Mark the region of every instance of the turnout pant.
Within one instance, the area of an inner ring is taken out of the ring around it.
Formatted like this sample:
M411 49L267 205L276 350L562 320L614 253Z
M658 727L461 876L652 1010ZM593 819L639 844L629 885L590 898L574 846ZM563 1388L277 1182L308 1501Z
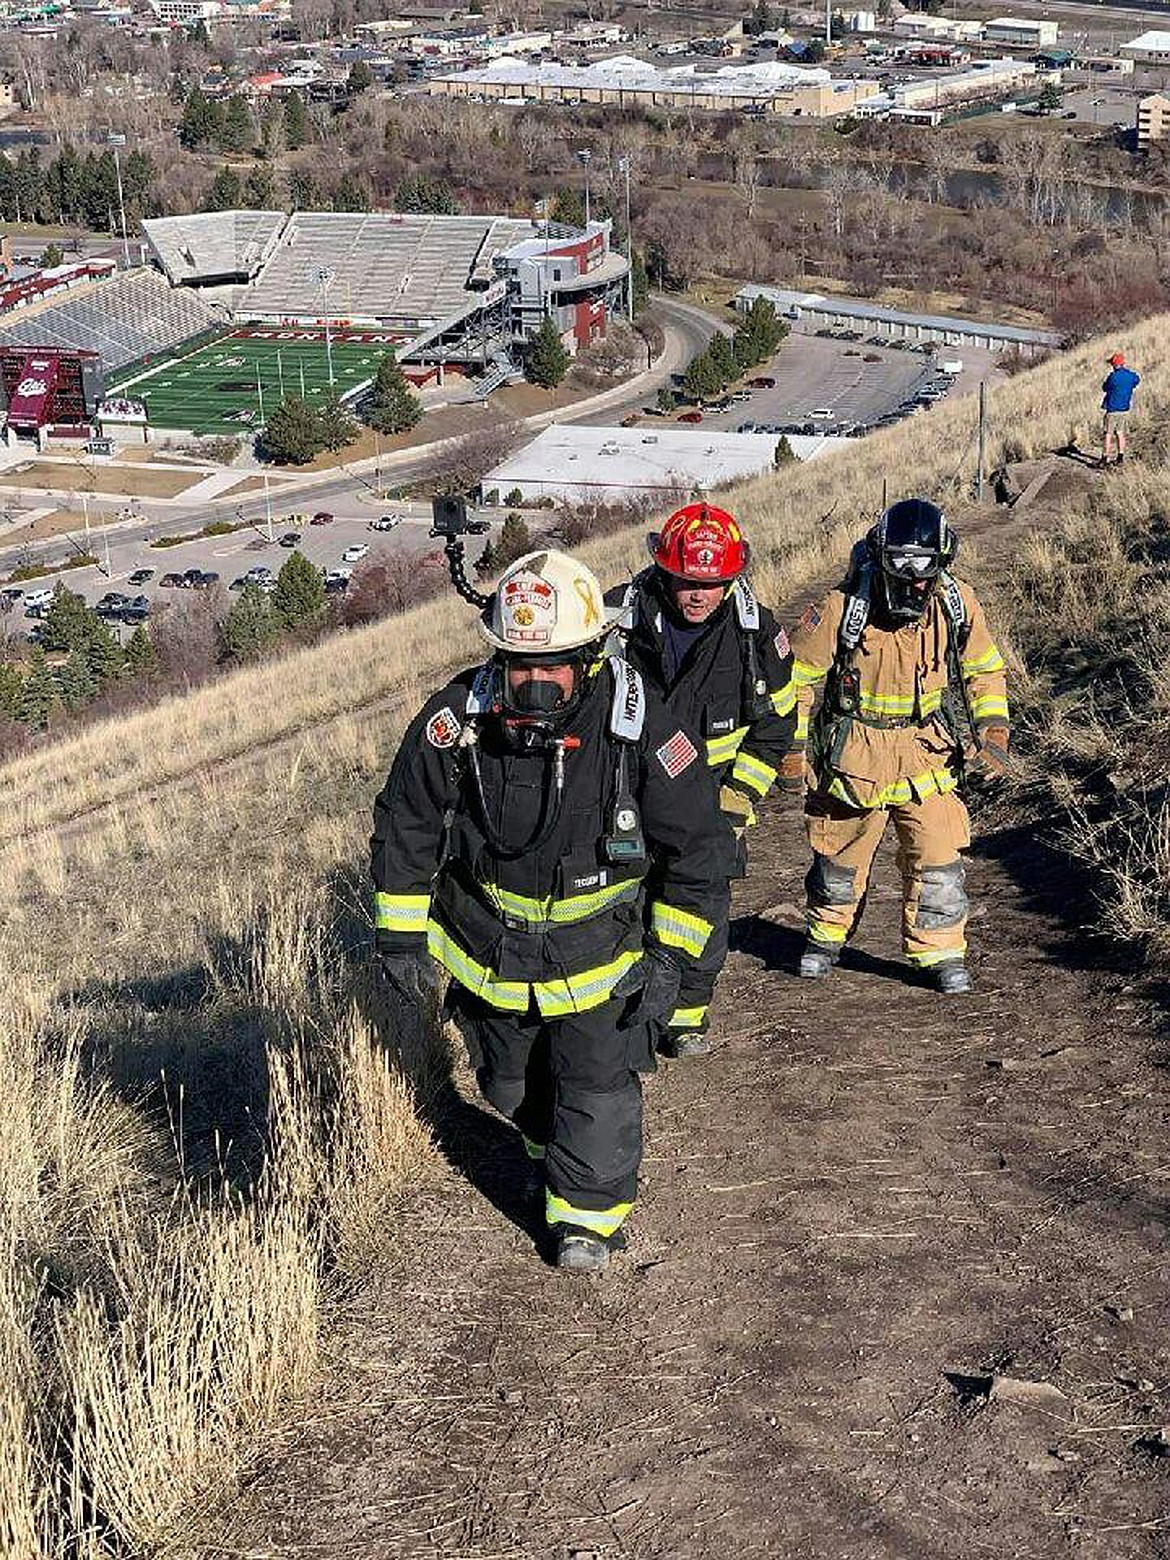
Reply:
M660 1034L706 1033L709 1023L709 1008L717 981L728 955L729 921L725 918L715 923L702 954L697 958L688 958L677 1005L664 1026L660 1026Z
M904 952L911 963L923 969L964 955L968 902L964 887L964 869L958 853L970 844L968 810L955 792L883 808L859 811L823 794L813 793L806 802L806 825L814 860L806 878L808 937L835 952L852 936L861 917L873 859L888 824L892 821L898 840L897 864L902 878L902 935Z
M544 1161L546 1181L546 1218L549 1226L565 1222L611 1236L627 1217L635 1200L642 1149L642 1096L639 1072L652 1070L654 1062L647 1025L621 1032L616 1025L626 1006L625 1000L608 1002L585 1013L546 1019L533 1006L522 1014L496 1009L460 988L453 1002L484 1097L519 1128L531 1158Z

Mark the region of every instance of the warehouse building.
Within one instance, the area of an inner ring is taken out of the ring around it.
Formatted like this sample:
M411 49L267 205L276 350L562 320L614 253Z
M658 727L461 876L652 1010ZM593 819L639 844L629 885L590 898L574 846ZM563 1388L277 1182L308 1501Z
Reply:
M594 500L609 503L650 499L668 504L774 468L778 437L771 434L741 434L664 425L658 428L562 425L551 426L484 477L481 486L486 503ZM808 459L847 442L839 438L790 436L788 442L798 459Z
M1139 63L1149 65L1170 65L1170 32L1166 31L1150 30L1129 42L1121 45L1119 53Z
M990 43L999 43L1027 48L1037 49L1055 46L1058 40L1059 27L1057 22L1030 18L998 17L986 23L984 29L984 39Z
M479 68L434 77L429 84L431 94L509 103L586 104L711 110L742 109L793 116L825 118L853 112L859 103L879 92L878 82L858 79L833 79L828 71L769 61L746 66L701 67L690 65L667 69L626 55L586 65L541 64L505 57Z
M911 341L934 341L944 345L981 347L994 352L1016 349L1028 355L1059 349L1062 339L1053 332L944 316L916 315L850 299L749 284L736 293L735 308L745 313L758 296L772 302L778 313L805 331L828 327L856 327Z

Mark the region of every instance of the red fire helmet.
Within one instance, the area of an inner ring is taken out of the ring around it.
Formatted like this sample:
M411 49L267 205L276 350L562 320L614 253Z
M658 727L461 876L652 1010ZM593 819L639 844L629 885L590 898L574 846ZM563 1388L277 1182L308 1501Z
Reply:
M669 518L661 532L650 537L651 555L656 565L668 574L702 585L712 585L733 580L746 569L749 557L749 547L737 522L728 512L702 502L687 504Z

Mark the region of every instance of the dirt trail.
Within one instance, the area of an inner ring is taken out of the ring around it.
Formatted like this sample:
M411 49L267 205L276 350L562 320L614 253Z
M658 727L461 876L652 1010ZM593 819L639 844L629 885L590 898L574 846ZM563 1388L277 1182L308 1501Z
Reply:
M467 1095L444 1132L449 1171L397 1234L388 1266L337 1334L334 1366L306 1411L217 1524L213 1552L263 1557L405 1557L410 1560L683 1560L774 1555L796 1560L936 1560L1062 1556L1112 1560L1170 1555L1170 1376L1165 1314L1170 1159L1160 997L1075 927L1088 912L1082 884L1024 828L987 818L971 862L974 998L948 1004L914 983L897 958L897 898L891 848L884 847L859 948L825 986L793 979L806 855L797 813L773 808L756 834L751 875L735 899L732 957L716 1003L724 1047L706 1061L668 1063L647 1085L647 1153L629 1250L602 1281L561 1276L542 1264L508 1186L521 1164L512 1134ZM996 1374L1059 1388L1038 1404L987 1400L968 1378Z

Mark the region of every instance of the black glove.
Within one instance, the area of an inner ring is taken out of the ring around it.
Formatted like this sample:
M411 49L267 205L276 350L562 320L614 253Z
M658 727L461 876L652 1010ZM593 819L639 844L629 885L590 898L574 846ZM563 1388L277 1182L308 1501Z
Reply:
M423 1005L428 1001L435 988L432 965L424 946L415 951L377 951L377 973L378 983L386 998L416 1005Z
M677 1005L682 979L682 972L678 964L656 944L647 944L642 960L627 971L613 988L612 997L621 998L638 994L639 1000L624 1014L618 1025L619 1030L626 1030L660 1021L669 1016Z

